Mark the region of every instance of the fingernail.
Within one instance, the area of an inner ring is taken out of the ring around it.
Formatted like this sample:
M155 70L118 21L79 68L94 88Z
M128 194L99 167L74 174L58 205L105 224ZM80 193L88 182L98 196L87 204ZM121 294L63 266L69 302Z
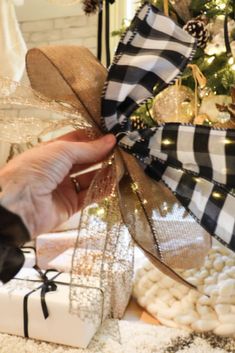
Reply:
M103 141L107 144L112 145L114 145L116 141L116 140L115 136L111 134L106 134L108 135L105 135L103 139L106 141Z

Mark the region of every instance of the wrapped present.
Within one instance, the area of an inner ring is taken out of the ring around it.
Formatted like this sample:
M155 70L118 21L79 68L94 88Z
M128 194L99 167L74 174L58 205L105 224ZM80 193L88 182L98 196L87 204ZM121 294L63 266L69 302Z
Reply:
M67 249L75 246L75 244L77 237L77 230L70 230L70 231L54 233L43 234L37 237L36 242L37 263L40 268L44 269L48 269L48 264L52 259L56 257Z
M54 232L60 232L72 230L76 230L79 222L80 216L80 212L78 212L73 215L65 222L60 225L54 229Z
M51 260L52 260L68 249L70 248L74 248L76 241L79 248L86 248L88 243L90 249L99 249L103 247L103 243L104 239L101 239L97 237L83 236L77 239L78 235L78 230L71 230L69 231L43 234L37 237L36 242L37 263L40 268L44 269L53 268L49 264ZM62 270L64 272L64 266Z
M96 311L93 315L92 318L86 315L80 316L70 313L69 300L69 288L70 278L69 274L59 272L51 270L40 274L34 269L29 269L23 268L12 281L0 287L0 303L1 309L0 332L5 333L33 338L46 341L77 347L86 348L102 322L102 311L103 295L102 291L98 288L96 283L94 283L92 288L85 285L79 288L81 301L85 305L81 306L81 310L87 310L87 299L90 295L90 291L96 291ZM96 279L89 278L90 282L96 282Z
M93 250L79 249L79 253L77 255L78 259L77 274L79 275L83 274L79 272L79 262L82 269L82 265L85 261L87 269L86 276L95 276L99 279L100 269L103 266L103 271L107 273L106 276L110 276L112 279L112 290L110 291L111 313L112 317L118 319L122 318L130 298L131 282L128 287L127 285L130 268L130 262L126 259L127 260L117 261L118 260L113 261L113 256L111 253L108 257L104 263L103 258L103 251L99 250ZM58 271L70 273L72 264L72 257L74 252L74 248L70 248L49 262L48 266Z
M28 246L23 246L25 247L21 247L21 249L23 253L25 258L24 267L27 268L32 268L36 263L36 249L32 246L26 247Z

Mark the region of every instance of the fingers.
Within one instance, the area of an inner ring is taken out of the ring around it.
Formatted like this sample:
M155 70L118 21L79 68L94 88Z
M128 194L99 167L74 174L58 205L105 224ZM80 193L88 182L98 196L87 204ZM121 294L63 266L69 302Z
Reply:
M103 160L111 151L114 146L115 146L116 140L114 136L109 134L104 136L99 139L93 141L87 142L71 142L67 143L67 152L71 160L72 164L82 164L95 163Z
M60 140L74 142L78 142L78 141L82 142L86 142L91 140L90 136L89 135L89 131L88 133L87 129L78 129L80 130L72 131L57 138L54 140Z

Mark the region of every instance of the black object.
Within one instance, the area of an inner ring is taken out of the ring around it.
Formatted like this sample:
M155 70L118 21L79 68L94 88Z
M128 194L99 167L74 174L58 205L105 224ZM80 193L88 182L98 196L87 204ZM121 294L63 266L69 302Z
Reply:
M25 259L23 253L20 248L24 243L30 240L30 236L28 231L20 217L4 208L5 207L0 206L0 281L5 283L12 279L22 267Z
M23 302L23 309L24 331L24 336L28 338L29 337L28 326L29 322L28 303L29 296L38 290L41 289L40 298L41 296L41 306L43 315L46 320L49 316L49 313L46 302L46 293L57 290L57 286L55 282L54 283L54 279L60 275L60 273L58 273L50 279L48 279L47 274L49 272L54 270L47 270L44 274L41 270L36 264L34 268L39 274L41 278L42 282L43 283L40 283L39 287L35 288L25 295Z
M109 39L110 33L110 4L114 4L115 0L104 0L105 4L105 31L106 51L106 66L109 67L110 63L110 37ZM99 5L98 3L99 8L98 19L98 23L97 44L97 57L99 61L101 61L102 53L102 41L103 21L103 0L99 0Z

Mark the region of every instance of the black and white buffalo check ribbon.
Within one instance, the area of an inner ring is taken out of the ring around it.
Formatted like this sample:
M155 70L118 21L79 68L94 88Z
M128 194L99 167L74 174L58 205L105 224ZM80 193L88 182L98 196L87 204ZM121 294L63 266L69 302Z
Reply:
M130 131L129 117L137 107L176 79L182 72L194 53L195 44L194 39L175 24L170 18L166 17L152 5L145 3L137 13L129 29L120 41L114 61L110 68L104 91L102 106L102 117L106 130L115 133L122 148L134 155L141 161L146 173L156 180L163 180L184 206L205 229L224 244L235 250L235 197L231 190L235 187L235 130L221 130L204 126L189 125L170 123L139 131Z

